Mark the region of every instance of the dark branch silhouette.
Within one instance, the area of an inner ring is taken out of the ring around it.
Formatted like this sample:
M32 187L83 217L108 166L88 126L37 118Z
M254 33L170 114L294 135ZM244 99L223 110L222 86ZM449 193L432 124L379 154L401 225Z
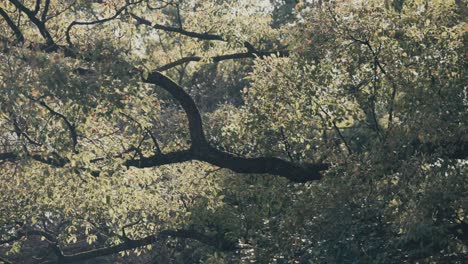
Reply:
M248 158L236 156L232 154L218 150L209 144L206 139L204 133L202 120L199 111L190 95L184 91L184 89L162 73L155 71L150 74L144 81L147 83L158 85L171 94L181 105L187 116L191 141L191 146L189 150L180 151L162 155L158 154L154 156L137 160L129 160L124 164L128 166L145 167L150 167L177 162L189 160L197 160L206 162L223 168L227 168L240 173L266 173L285 177L294 182L305 182L315 180L319 180L321 177L320 172L329 168L329 164L296 164L278 158L270 157Z
M21 31L17 25L16 25L5 11L4 9L0 8L0 16L2 16L4 18L8 25L14 33L15 36L18 43L23 43L24 41L24 37Z
M35 24L43 38L46 40L46 45L45 50L48 50L53 51L57 50L57 46L51 35L46 27L45 22L40 20L36 17L36 15L33 10L31 10L24 6L20 1L16 0L11 0L9 1L22 12L26 14L32 23Z
M219 62L227 60L242 59L260 57L266 57L276 55L279 57L285 57L289 56L289 51L285 50L279 51L252 51L240 53L236 53L223 55L214 56L208 59L214 62ZM188 56L162 66L158 67L156 71L162 72L186 63L199 61L203 60L203 57L197 56Z

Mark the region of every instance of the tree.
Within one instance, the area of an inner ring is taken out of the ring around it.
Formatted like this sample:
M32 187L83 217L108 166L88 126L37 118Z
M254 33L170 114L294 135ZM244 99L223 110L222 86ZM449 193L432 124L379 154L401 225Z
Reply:
M430 262L464 261L467 244L466 199L466 114L464 4L459 1L317 1L294 2L268 1L150 1L146 0L66 1L27 1L11 0L0 3L1 52L0 153L2 189L0 213L2 261L68 263L90 260L121 261L126 255L134 261L177 262L240 262L246 260L267 263Z

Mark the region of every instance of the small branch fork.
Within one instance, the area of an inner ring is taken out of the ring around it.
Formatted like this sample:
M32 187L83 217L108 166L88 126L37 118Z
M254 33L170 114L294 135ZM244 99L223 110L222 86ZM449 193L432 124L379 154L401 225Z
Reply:
M29 19L38 29L41 35L46 41L46 46L43 48L47 51L57 51L58 47L53 39L52 35L49 32L46 26L45 21L40 19L36 17L38 11L40 7L40 1L36 1L36 7L37 11L35 10L30 10L19 1L17 0L9 0L10 4L11 3L23 13L27 15ZM42 18L45 18L47 12L49 8L49 2L51 1L46 1L46 3L43 14L42 13ZM14 32L16 30L10 26ZM17 37L18 39L18 35L16 33Z

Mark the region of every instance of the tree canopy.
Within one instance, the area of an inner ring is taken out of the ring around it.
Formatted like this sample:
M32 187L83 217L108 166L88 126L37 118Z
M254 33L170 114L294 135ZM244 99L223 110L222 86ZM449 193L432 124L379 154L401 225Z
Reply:
M333 1L225 0L3 0L0 7L0 263L376 263L464 263L468 258L467 108L467 2L460 0L337 0Z

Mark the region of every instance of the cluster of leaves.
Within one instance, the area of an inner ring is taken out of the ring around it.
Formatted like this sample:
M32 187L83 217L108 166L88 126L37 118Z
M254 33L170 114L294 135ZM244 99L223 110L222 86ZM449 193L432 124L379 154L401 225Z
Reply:
M295 48L297 54L286 58L271 57L255 61L254 70L249 74L250 86L243 91L245 104L242 108L227 106L221 109L213 116L213 120L230 120L226 125L213 127L215 138L225 148L236 153L277 155L299 161L327 159L339 163L335 169L327 172L325 179L316 185L295 187L290 186L278 192L286 195L264 199L263 206L270 208L282 204L279 215L272 215L256 208L256 214L242 221L255 223L254 232L244 237L255 242L255 259L261 262L296 263L397 263L418 261L439 263L462 261L466 250L466 217L466 162L447 159L466 139L466 100L464 48L466 23L461 16L464 7L448 1L406 1L401 11L377 1L365 1L361 3L327 5L322 9L304 9L301 14L307 19L289 27L291 46ZM264 184L274 190L273 179L266 178ZM268 197L268 192L257 192L257 200ZM240 191L260 184L243 183ZM253 201L244 207L259 206L259 202ZM239 193L235 197L247 196Z

